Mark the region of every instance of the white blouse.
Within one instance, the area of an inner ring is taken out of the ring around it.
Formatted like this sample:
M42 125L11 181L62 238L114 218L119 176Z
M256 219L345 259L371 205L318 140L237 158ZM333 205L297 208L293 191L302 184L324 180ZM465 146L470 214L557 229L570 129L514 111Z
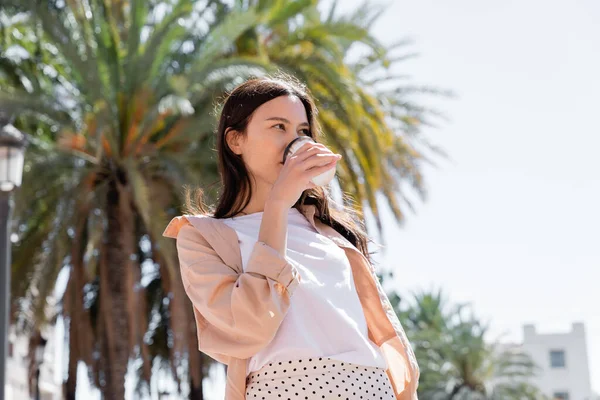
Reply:
M289 308L273 340L264 348L248 360L248 373L258 370L266 364L310 357L328 357L338 360L365 366L388 368L386 361L377 347L368 337L368 329L360 301L356 291L349 261L343 249L326 237L318 233L302 213L295 208L290 208L288 215L287 246L287 260L297 268L301 276L301 280L291 299ZM243 266L245 271L250 254L258 238L263 212L259 212L221 220L236 231L239 239Z

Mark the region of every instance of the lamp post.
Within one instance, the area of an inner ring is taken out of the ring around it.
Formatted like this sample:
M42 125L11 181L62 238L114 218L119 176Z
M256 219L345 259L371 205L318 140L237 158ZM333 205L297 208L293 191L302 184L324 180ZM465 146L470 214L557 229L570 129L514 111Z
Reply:
M44 337L40 335L39 341L36 347L35 357L36 361L36 395L35 399L40 400L40 378L41 364L43 363L44 353L45 348L47 341Z
M8 344L9 307L10 301L10 272L11 258L10 253L11 249L10 240L10 222L12 211L12 192L21 185L24 157L25 142L24 135L12 125L7 117L0 112L0 400L4 400L6 376L6 360Z

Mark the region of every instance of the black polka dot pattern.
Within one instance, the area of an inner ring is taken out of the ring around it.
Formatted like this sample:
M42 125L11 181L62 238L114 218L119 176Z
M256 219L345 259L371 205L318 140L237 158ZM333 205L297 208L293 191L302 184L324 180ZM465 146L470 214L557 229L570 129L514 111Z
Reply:
M381 400L395 400L392 387L384 368L358 365L333 359L328 357L317 357L269 363L257 371L250 372L246 380L246 400L253 400L353 400L358 399Z

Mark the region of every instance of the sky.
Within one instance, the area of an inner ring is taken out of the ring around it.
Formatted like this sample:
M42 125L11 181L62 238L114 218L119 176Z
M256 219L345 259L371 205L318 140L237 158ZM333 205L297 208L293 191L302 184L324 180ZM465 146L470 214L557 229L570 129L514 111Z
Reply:
M415 41L406 52L419 52L419 57L398 65L397 72L413 75L410 82L454 90L456 99L423 98L427 105L436 105L451 119L437 127L423 130L425 135L449 154L450 160L438 159L438 169L424 169L428 196L426 202L416 202L416 213L408 212L404 226L397 227L384 206L386 251L381 265L396 270L395 289L406 294L419 289L442 288L452 302L471 301L478 315L490 322L493 336L504 334L503 341L522 341L522 324L533 323L539 332L569 332L572 322L585 322L593 390L600 392L600 218L600 133L598 120L600 101L600 2L593 0L496 0L415 1L393 0L374 27L375 36L388 43L407 37ZM363 5L359 0L340 0L341 9L347 10ZM216 399L222 398L221 386L206 391Z
M425 0L415 1L393 0L374 27L375 36L387 44L406 37L414 40L407 52L419 52L418 57L398 65L397 72L410 74L412 83L454 90L458 97L421 100L442 110L451 120L424 130L425 136L448 152L450 160L438 159L438 167L424 169L428 197L425 202L416 202L416 213L408 211L404 226L398 227L387 207L383 214L386 246L381 258L381 266L395 270L393 287L403 294L425 289L442 288L452 302L471 302L477 314L490 322L492 338L504 334L502 341L522 341L522 324L533 323L539 333L570 332L572 322L585 322L593 390L600 392L600 185L600 126L598 120L600 101L600 3L592 0L459 1ZM345 10L362 5L358 0L341 0Z

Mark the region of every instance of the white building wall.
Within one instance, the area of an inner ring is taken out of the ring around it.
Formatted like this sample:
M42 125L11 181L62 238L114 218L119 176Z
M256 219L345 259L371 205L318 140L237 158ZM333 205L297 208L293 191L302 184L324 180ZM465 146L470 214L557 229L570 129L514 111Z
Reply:
M591 388L588 356L584 323L573 323L571 331L564 333L537 333L534 325L525 325L523 329L524 335L523 348L525 352L529 353L535 363L541 368L538 376L533 382L547 395L552 397L557 392L567 392L570 400L593 400L593 394ZM564 351L564 357L565 363L564 367L551 367L551 351Z

